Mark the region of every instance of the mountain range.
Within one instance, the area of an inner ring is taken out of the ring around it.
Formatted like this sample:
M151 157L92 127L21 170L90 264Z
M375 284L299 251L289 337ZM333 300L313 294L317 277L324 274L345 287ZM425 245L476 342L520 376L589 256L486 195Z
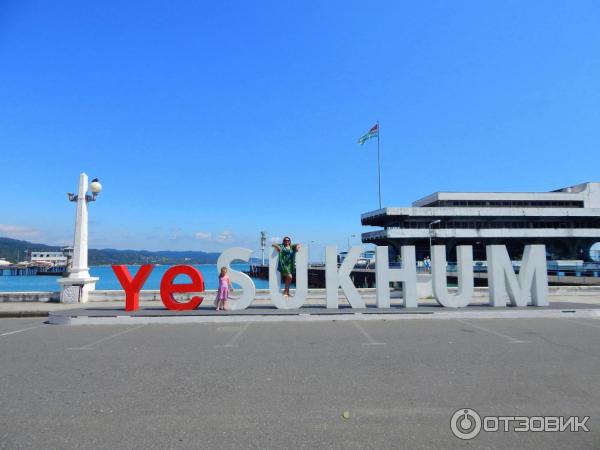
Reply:
M220 253L197 251L158 251L136 250L98 249L89 249L88 254L88 262L90 266L98 265L119 264L133 264L154 263L171 265L174 264L209 264L216 263ZM4 237L0 237L0 257L14 263L20 261L26 260L26 251L61 251L61 247L53 246L8 238Z

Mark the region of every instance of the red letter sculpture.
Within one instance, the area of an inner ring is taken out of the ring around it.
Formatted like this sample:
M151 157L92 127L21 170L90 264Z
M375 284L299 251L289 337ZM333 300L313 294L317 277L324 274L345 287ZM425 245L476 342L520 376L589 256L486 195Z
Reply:
M127 266L123 265L113 265L112 268L123 288L126 294L126 301L125 311L135 311L139 309L139 295L140 291L155 266L150 264L140 266L133 280Z
M201 304L203 297L194 296L186 303L179 302L171 295L174 293L204 292L204 282L201 272L192 266L184 265L170 267L165 273L161 281L160 290L161 298L167 309L174 310L191 310L196 308ZM181 274L187 275L191 279L191 283L187 284L173 284L174 279Z

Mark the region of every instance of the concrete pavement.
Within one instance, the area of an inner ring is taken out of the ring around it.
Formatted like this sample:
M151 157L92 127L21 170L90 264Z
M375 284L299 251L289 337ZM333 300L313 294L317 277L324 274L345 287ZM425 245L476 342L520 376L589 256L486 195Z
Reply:
M64 327L45 325L41 319L0 319L0 347L3 353L0 368L0 448L112 449L117 448L340 448L597 448L600 443L600 320L576 319L447 320L443 321L211 324ZM461 441L450 432L450 418L458 408L473 408L481 415L567 415L590 416L588 433L553 433L481 432L473 441Z

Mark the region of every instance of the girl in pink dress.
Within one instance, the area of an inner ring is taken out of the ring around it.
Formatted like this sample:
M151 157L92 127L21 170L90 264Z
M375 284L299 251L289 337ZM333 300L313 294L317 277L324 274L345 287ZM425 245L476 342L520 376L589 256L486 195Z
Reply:
M219 280L219 284L217 296L217 301L216 310L226 310L226 302L229 296L229 292L233 290L229 276L227 274L227 268L223 266L220 270Z

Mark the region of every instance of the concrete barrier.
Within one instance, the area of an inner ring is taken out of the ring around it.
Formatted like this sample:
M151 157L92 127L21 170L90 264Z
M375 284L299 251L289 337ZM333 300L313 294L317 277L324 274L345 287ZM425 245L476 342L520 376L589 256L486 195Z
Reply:
M54 292L0 292L0 302L50 302L59 301L60 295L58 291Z
M554 299L562 297L600 298L600 286L549 286L549 296ZM52 302L59 301L59 291L54 292L0 292L0 302ZM94 302L124 301L124 292L120 290L98 290L90 292L89 301ZM152 301L161 302L160 290L147 290L140 293L140 301ZM308 299L325 300L326 289L309 289ZM473 298L481 301L488 296L488 287L475 287ZM374 300L376 293L375 288L359 288L358 292L367 300ZM269 301L269 289L257 289L256 294L256 300ZM212 301L216 295L216 290L207 290L204 295L207 301ZM175 296L180 300L189 299L192 294L183 294ZM401 291L392 291L392 298L401 298ZM425 290L418 298L425 299L432 299ZM449 292L454 292L457 288L449 288ZM341 290L339 295L343 296Z

